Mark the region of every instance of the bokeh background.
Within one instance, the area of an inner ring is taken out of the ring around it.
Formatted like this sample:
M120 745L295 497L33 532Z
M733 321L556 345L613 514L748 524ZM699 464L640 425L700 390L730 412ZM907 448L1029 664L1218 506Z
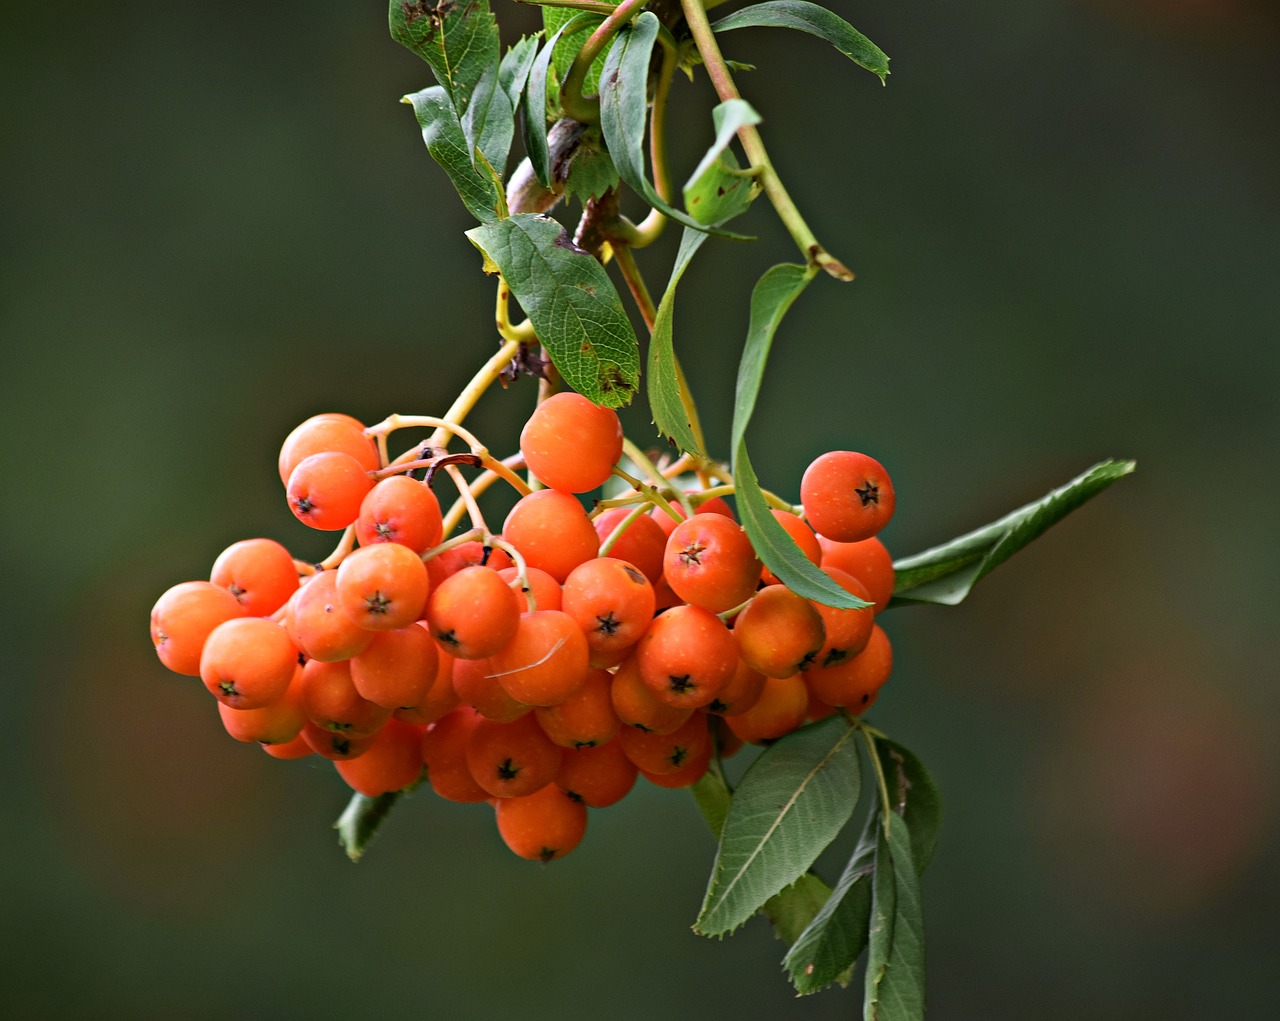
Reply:
M7 4L0 15L0 418L4 707L0 1000L20 1018L612 1017L849 1018L861 1009L856 988L797 1001L777 966L783 950L760 919L721 944L691 934L714 847L688 796L643 786L619 807L596 814L575 855L544 869L509 856L483 807L447 805L422 790L401 806L363 863L347 863L329 828L347 796L326 762L279 763L226 738L203 691L161 669L146 642L146 612L164 587L197 576L235 538L269 534L314 557L328 544L292 521L274 476L277 445L294 423L322 409L365 416L441 410L491 347L491 285L461 232L470 225L397 98L429 83L429 69L388 40L382 3L179 4L133 1L108 7ZM752 437L759 474L777 491L795 493L804 464L824 448L866 448L891 466L900 500L887 543L906 554L997 516L1108 456L1136 456L1140 470L992 575L961 608L896 610L887 620L899 665L872 718L931 764L945 797L946 828L925 883L931 1016L949 1019L1275 1018L1280 927L1276 662L1280 216L1280 18L1273 0L1006 0L952 4L834 3L894 58L887 89L811 37L755 29L729 38L728 54L760 68L741 77L780 168L822 239L860 274L854 285L816 282L783 326ZM676 333L714 442L722 451L750 283L767 265L796 255L762 202L746 221L759 243L708 245L685 280ZM526 381L482 405L475 422L496 449L510 449L533 392ZM683 168L709 136L708 90L679 83ZM512 31L534 24L535 10L496 0ZM671 240L642 259L656 285L665 277ZM638 410L627 426L643 443L653 432ZM822 864L833 879L844 842Z

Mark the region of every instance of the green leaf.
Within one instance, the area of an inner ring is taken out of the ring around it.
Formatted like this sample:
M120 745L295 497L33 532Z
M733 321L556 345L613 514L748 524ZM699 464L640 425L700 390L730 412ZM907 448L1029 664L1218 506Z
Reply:
M738 369L730 449L736 449L743 439L754 411L772 341L783 317L817 273L813 268L792 264L778 264L767 270L753 288L750 304L750 316L747 336Z
M955 605L961 602L979 580L1064 517L1134 470L1137 462L1113 459L1101 462L1064 485L992 523L941 545L895 562L895 591L890 606L925 603Z
M797 936L811 921L831 893L830 888L817 876L810 871L792 885L771 898L760 909L770 920L778 937L788 943L794 942ZM731 803L731 794L719 764L713 761L705 774L692 786L692 794L701 813L716 837L720 837Z
M593 31L603 22L604 18L596 13L588 13L588 20L578 22L576 26L565 32L559 45L554 48L552 65L557 83L563 81L574 59ZM574 20L577 14L586 12L544 6L542 14L545 33L549 36ZM604 59L604 54L596 57L583 81L583 95L590 95L598 90Z
M805 598L831 606L856 609L872 605L841 588L806 557L771 512L747 452L746 444L743 440L738 444L733 461L735 500L742 524L758 556L783 584Z
M567 383L595 403L616 408L629 402L638 387L639 371L638 341L617 293L603 267L592 256L575 245L559 222L536 214L519 214L469 230L466 236L486 255L486 266L496 266L532 324L537 335Z
M924 940L923 911L918 876L913 864L913 856L907 823L895 813L890 813L888 843L892 863L894 920L892 930L892 942L887 959L878 975L876 998L869 1016L877 1021L921 1021L924 1016ZM877 853L877 870L881 867Z
M878 757L885 775L892 809L905 820L910 836L915 870L919 875L923 873L932 857L941 823L941 797L934 780L919 758L907 748L886 738L876 737L874 741Z
M880 1011L881 987L892 955L894 930L896 921L896 886L892 853L884 825L877 826L877 837L872 884L872 906L868 935L868 954L864 991L864 1021L887 1021Z
M686 192L693 187L696 181L710 169L727 149L736 133L741 127L761 124L761 117L745 100L733 99L722 103L713 109L712 114L716 135L712 145L693 172L684 187Z
M403 97L402 101L412 106L429 153L446 172L466 207L477 220L487 223L496 221L504 204L503 196L492 176L485 169L474 166L457 116L442 86L433 86L416 93Z
M835 982L847 984L855 963L867 945L872 899L872 880L878 827L879 813L874 809L869 815L863 835L831 894L806 928L795 940L783 963L798 993L803 995L817 992Z
M712 25L713 31L718 33L748 27L782 27L795 29L824 39L860 66L877 75L883 83L889 72L889 58L882 50L837 15L821 6L801 0L766 0L768 1L740 9Z
M597 126L585 126L573 151L565 184L565 193L584 202L588 199L598 197L617 185L619 179L611 158L604 146Z
M567 12L544 9L544 15L550 36L546 44L537 55L529 71L526 88L526 105L524 121L524 139L526 152L539 183L548 189L553 186L547 123L547 84L549 68L556 45L563 33L574 31L577 25L599 22L598 18L586 14L570 15L555 29L551 29L552 13L559 15Z
M745 238L700 223L664 200L649 182L645 173L644 140L647 116L649 71L652 52L660 27L657 17L647 10L618 33L608 52L601 81L600 104L600 121L605 141L621 179L651 205L685 226L741 240Z
M514 132L514 114L512 105L500 85L498 65L492 65L482 76L462 117L462 127L468 151L475 164L477 152L482 154L500 178L504 172Z
M334 826L338 831L340 844L353 863L362 857L381 824L404 791L395 791L371 798L359 793L355 793Z
M654 421L661 434L673 440L681 450L698 455L702 454L681 398L680 378L673 346L673 319L676 288L693 256L708 236L688 227L683 232L670 279L657 311L649 345L647 381L647 393Z
M764 904L760 911L768 917L774 928L776 936L786 944L793 944L820 911L831 895L831 888L813 872L805 872L794 884L781 891Z
M795 731L773 744L750 766L734 794L721 837L713 872L694 930L704 935L722 935L738 928L775 895L801 877L849 818L860 789L860 761L853 737L857 730L839 713Z
M471 102L472 94L487 71L498 68L500 43L497 24L490 10L488 0L467 0L466 4L451 0L440 0L434 5L425 0L389 0L389 24L392 38L425 60L448 95L458 117L462 118Z
M513 111L519 108L531 68L537 55L539 38L536 33L522 38L512 46L503 57L499 67L499 84L508 99Z

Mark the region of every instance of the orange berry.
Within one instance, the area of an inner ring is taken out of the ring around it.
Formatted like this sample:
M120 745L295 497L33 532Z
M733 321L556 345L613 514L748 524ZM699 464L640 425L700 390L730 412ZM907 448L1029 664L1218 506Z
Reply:
M722 716L736 715L746 711L758 700L765 687L766 679L765 675L754 669L740 658L730 679L719 691L714 699L705 708L707 713Z
M851 451L831 451L819 456L808 466L801 480L800 495L808 522L819 535L841 542L854 542L864 540L877 534L892 517L895 503L894 489L888 474L880 463L867 455Z
M367 751L373 744L374 734L357 736L349 734L331 732L308 722L304 726L300 735L314 753L331 760L336 761L355 758Z
M422 771L421 743L423 728L391 718L376 734L368 749L355 758L335 761L335 767L349 787L367 797L377 797L383 794L401 790L417 781Z
M475 781L491 795L498 798L518 797L530 794L553 781L560 768L563 749L551 742L538 725L534 716L526 715L512 722L502 723L481 718L474 725L467 741L465 752L467 765Z
M821 557L821 548L818 537L805 521L792 513L776 509L771 509L772 515L796 543L801 551L811 563L817 565ZM778 583L779 580L766 565L762 573L762 579L766 585Z
M796 729L804 723L809 710L809 694L802 676L798 674L787 678L769 678L757 702L746 712L724 719L730 730L745 742L762 743L779 738Z
M578 690L556 706L536 708L535 714L539 724L550 739L559 746L573 749L605 744L611 740L619 728L619 721L611 706L611 676L601 668L588 671L585 682Z
M562 610L562 592L560 584L545 571L534 567L527 567L526 578L537 609L542 610ZM510 587L518 575L518 569L513 566L498 571L499 575ZM523 612L527 607L527 601L519 607Z
M453 667L453 687L461 703L473 707L482 717L499 722L510 722L532 711L533 707L513 699L490 673L489 660L477 660L455 659Z
M419 556L407 547L392 543L383 543L357 549L344 559L337 572L337 595L342 608L351 619L366 630L385 631L407 627L422 616L428 598L429 580L426 568Z
M302 706L309 720L316 726L329 732L356 737L371 735L381 727L391 715L392 710L376 704L361 697L354 684L349 662L327 663L313 659L304 666L301 687Z
M693 605L681 605L667 610L655 618L636 648L641 677L654 695L663 702L682 708L698 708L711 702L732 677L740 657L736 640L721 620L711 612Z
M805 671L804 677L813 696L828 705L845 707L849 711L859 714L868 710L892 670L892 652L889 640L883 629L876 625L865 648L857 655L831 668Z
M511 851L522 858L546 862L566 855L576 847L584 836L587 823L587 812L584 805L572 799L553 782L525 797L501 798L495 806L496 820L500 836Z
M577 496L551 489L534 492L520 499L508 514L503 527L503 538L518 550L529 566L544 570L561 584L575 567L597 556L600 539Z
M292 557L284 546L270 539L260 538L237 541L221 553L213 564L210 579L212 583L228 590L244 608L248 616L269 616L285 604L299 586L298 573Z
M616 412L594 404L581 394L566 391L552 395L537 406L523 428L520 439L520 448L529 470L550 489L571 493L583 493L599 487L608 479L622 452L623 432Z
M822 616L812 603L782 585L772 585L760 590L735 618L733 632L737 640L742 658L749 666L772 678L788 677L811 665L824 644L826 635Z
M311 577L293 598L286 619L286 628L308 658L328 662L336 662L348 659L364 650L372 641L374 632L360 627L343 609L337 595L337 571L323 571Z
M218 703L220 718L227 733L237 741L267 744L287 744L298 737L306 720L301 701L301 684L302 666L296 666L293 678L280 699L258 708L235 709L222 702Z
M633 564L655 586L662 574L662 566L667 534L655 519L647 514L641 514L634 518L611 548L607 555ZM594 519L594 525L602 545L632 512L630 507L609 508Z
M357 519L362 501L373 485L373 481L360 463L348 454L337 452L325 452L312 455L298 464L289 477L287 487L288 503L295 516L310 527L325 531L342 530Z
M309 757L316 753L301 732L296 737L289 741L276 744L260 744L261 748L271 757L282 760L291 760Z
M674 592L687 602L715 613L724 612L744 602L755 591L761 576L762 566L744 530L730 518L713 514L698 514L676 526L669 536L664 556L664 578Z
M280 699L292 681L298 662L299 650L281 625L265 618L245 617L225 621L213 630L204 644L200 664L200 675L207 689L221 702L234 709L250 709L263 707Z
M822 552L821 564L824 569L830 567L845 571L865 586L875 604L875 613L879 614L886 608L893 594L895 581L892 557L879 538L875 537L852 543L837 542L819 535L819 541Z
M419 701L413 706L397 709L394 715L404 720L421 726L431 724L458 707L459 699L453 685L453 668L455 660L445 652L438 652L436 669L430 686Z
M861 609L834 608L814 601L813 606L823 620L826 637L822 646L805 669L823 670L835 666L862 651L870 637L874 622L875 609L872 605ZM859 581L844 572L824 565L822 570L846 591L870 603L870 593Z
M673 773L701 754L710 743L706 713L694 712L682 726L672 733L665 735L646 733L634 728L624 728L618 732L617 738L628 758L642 771L648 774Z
M426 617L432 635L442 648L458 659L481 659L491 656L510 643L516 634L521 614L520 600L506 582L491 568L475 566L465 568L441 582L428 599Z
M471 732L481 719L471 708L463 707L449 713L428 727L422 738L421 747L422 758L427 770L427 780L437 795L447 800L458 802L473 803L487 800L491 795L476 783L466 764L466 748Z
M354 686L361 697L383 707L395 709L419 705L436 680L438 661L441 654L427 629L417 621L401 629L377 632L368 646L349 661Z
M691 786L705 774L709 765L713 749L709 740L698 752L690 757L676 770L662 773L640 770L640 774L648 781L658 786L670 789L679 789Z
M382 479L371 488L362 501L356 524L356 534L361 547L390 542L405 546L420 554L438 544L442 536L442 516L438 500L428 485L403 474Z
M606 743L569 750L564 755L555 783L572 798L592 808L603 808L618 802L633 788L637 775L637 768L626 755L619 741L613 740Z
M582 686L588 671L589 651L586 639L571 617L562 611L541 610L520 615L514 639L488 659L490 672L515 700L529 705L550 706L562 702Z
M584 633L593 659L607 661L636 643L648 627L654 615L655 601L652 586L639 570L627 562L609 557L602 557L587 561L574 569L565 580L562 607Z
M679 708L659 699L650 689L643 679L637 657L633 654L620 664L614 675L610 693L614 712L624 726L659 734L671 733L684 724L693 712L692 708Z
M199 676L201 654L209 634L225 621L244 616L246 610L229 591L210 582L190 581L173 586L160 596L150 614L150 633L158 657L166 667L177 673L189 676Z
M364 425L349 415L337 413L325 413L308 419L296 427L287 437L280 452L278 465L281 482L286 485L293 471L306 457L323 452L342 452L355 459L365 470L372 471L380 467L375 441L364 433Z

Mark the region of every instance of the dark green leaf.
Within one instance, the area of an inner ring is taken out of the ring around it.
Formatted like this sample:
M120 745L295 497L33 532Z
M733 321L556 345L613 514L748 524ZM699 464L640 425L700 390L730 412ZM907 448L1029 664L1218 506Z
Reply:
M922 1021L924 1014L924 957L925 953L922 903L917 872L913 866L913 855L907 824L900 816L891 812L888 843L892 859L894 887L894 918L891 949L879 983L877 1002L871 1016L878 1021Z
M565 193L585 203L586 199L598 197L617 185L619 179L610 156L603 146L598 127L593 125L584 128L573 151L565 184Z
M748 455L745 441L740 441L733 460L735 488L735 500L742 524L758 556L780 581L801 596L830 606L856 609L872 605L846 591L818 568L800 551L791 537L771 513Z
M548 71L556 45L563 33L574 31L577 25L597 23L599 19L587 14L570 15L554 30L548 27L548 33L552 33L546 44L537 55L529 71L526 88L526 104L524 122L524 139L527 154L538 181L546 188L551 188L553 183L548 140L547 117L547 87ZM553 12L550 8L544 10L544 17L550 26L551 14L566 14L561 11Z
M498 66L495 64L486 70L477 84L462 119L462 127L469 154L475 164L477 151L482 153L499 178L503 176L514 132L514 112L507 95L500 86Z
M743 439L754 410L771 345L782 318L816 274L815 269L793 264L778 264L767 270L753 288L751 299L748 331L738 371L730 449L735 450Z
M530 70L537 55L539 38L537 34L523 37L509 49L502 59L499 69L499 84L508 99L513 111L519 108Z
M706 238L706 234L687 228L683 233L671 276L657 311L649 347L647 381L647 393L654 421L662 435L670 438L684 451L701 455L681 395L680 379L673 347L673 323L675 294L677 286L693 256Z
M498 67L500 52L498 28L487 0L467 0L466 4L451 0L439 0L434 5L427 0L389 0L389 24L392 38L425 60L448 95L460 120L470 105L472 94L486 72Z
M869 815L862 837L831 894L805 930L798 936L783 962L798 993L809 994L825 988L833 982L847 983L853 967L867 944L872 900L872 879L878 827L879 812L874 810Z
M892 809L905 820L910 836L916 873L922 874L932 857L941 823L941 798L933 778L918 757L904 746L885 738L877 737L874 741L878 757L885 775Z
M388 813L404 791L395 791L371 798L359 793L355 793L334 826L338 831L340 844L353 862L360 859Z
M606 144L621 179L651 205L686 226L739 239L744 237L708 227L673 207L660 196L648 180L645 171L644 142L648 102L648 80L652 51L661 25L653 12L645 12L618 33L608 53L601 81L600 104L600 121Z
M846 822L860 793L860 761L853 738L857 731L844 716L837 714L795 731L773 744L750 766L734 794L721 837L711 880L694 930L704 935L721 935L737 929L774 896L800 878Z
M576 246L561 225L553 219L533 214L519 214L469 230L466 236L485 254L487 266L496 266L532 324L537 335L567 383L594 402L611 408L627 404L636 390L639 377L638 342L617 293L603 267L591 255Z
M979 580L1068 514L1135 469L1136 461L1112 459L1099 463L1063 486L989 524L939 546L895 562L895 590L891 606L926 603L953 605L960 603Z
M474 166L457 116L442 87L435 86L405 97L402 101L412 106L429 153L446 172L466 207L482 223L495 222L504 203L502 194L493 178L484 167Z
M868 933L868 954L864 992L864 1021L887 1021L880 1011L882 984L892 955L894 931L896 920L896 887L893 857L888 837L882 824L876 827L877 839L872 878L872 907Z
M783 27L795 29L824 39L860 66L877 75L883 83L889 72L889 59L882 50L837 15L821 6L801 0L769 0L740 9L711 26L716 33L747 27Z

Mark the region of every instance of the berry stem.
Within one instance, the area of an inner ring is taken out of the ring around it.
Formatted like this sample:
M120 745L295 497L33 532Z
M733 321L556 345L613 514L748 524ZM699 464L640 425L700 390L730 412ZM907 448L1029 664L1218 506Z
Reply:
M643 471L654 483L655 492L662 490L672 491L672 487L667 486L668 479L662 474L645 453L636 446L634 442L624 437L623 448L627 456L639 470ZM693 507L687 495L676 486L673 490L687 517L693 514Z
M751 166L757 168L761 185L780 218L810 265L819 267L835 278L844 281L853 280L853 273L820 244L790 197L771 162L760 134L755 126L743 126L737 133ZM741 98L708 20L705 0L680 0L686 21L708 74L722 103Z
M537 610L536 598L528 579L528 570L527 563L518 549L512 544L498 536L486 534L483 542L486 547L501 549L510 556L517 570L516 576L513 580L511 587L516 588L525 598L528 612L533 612Z
M601 544L598 556L603 557L608 556L625 531L642 515L648 511L649 507L648 503L641 503L624 516Z
M483 541L486 533L483 529L474 528L444 541L421 554L420 558L424 563L452 549L473 541Z
M636 492L653 504L660 507L678 523L685 519L658 490L626 472L622 468L615 467L612 473L632 485Z
M534 343L537 339L532 323L526 318L521 324L513 324L510 319L509 308L510 289L505 280L499 274L496 303L495 318L497 331L504 341L525 344Z
M351 524L345 529L337 546L325 559L315 565L316 572L335 569L355 548L356 540L355 524Z
M455 465L448 465L444 468L454 483L465 506L473 527L479 529L487 535L489 531L482 513L468 483Z

